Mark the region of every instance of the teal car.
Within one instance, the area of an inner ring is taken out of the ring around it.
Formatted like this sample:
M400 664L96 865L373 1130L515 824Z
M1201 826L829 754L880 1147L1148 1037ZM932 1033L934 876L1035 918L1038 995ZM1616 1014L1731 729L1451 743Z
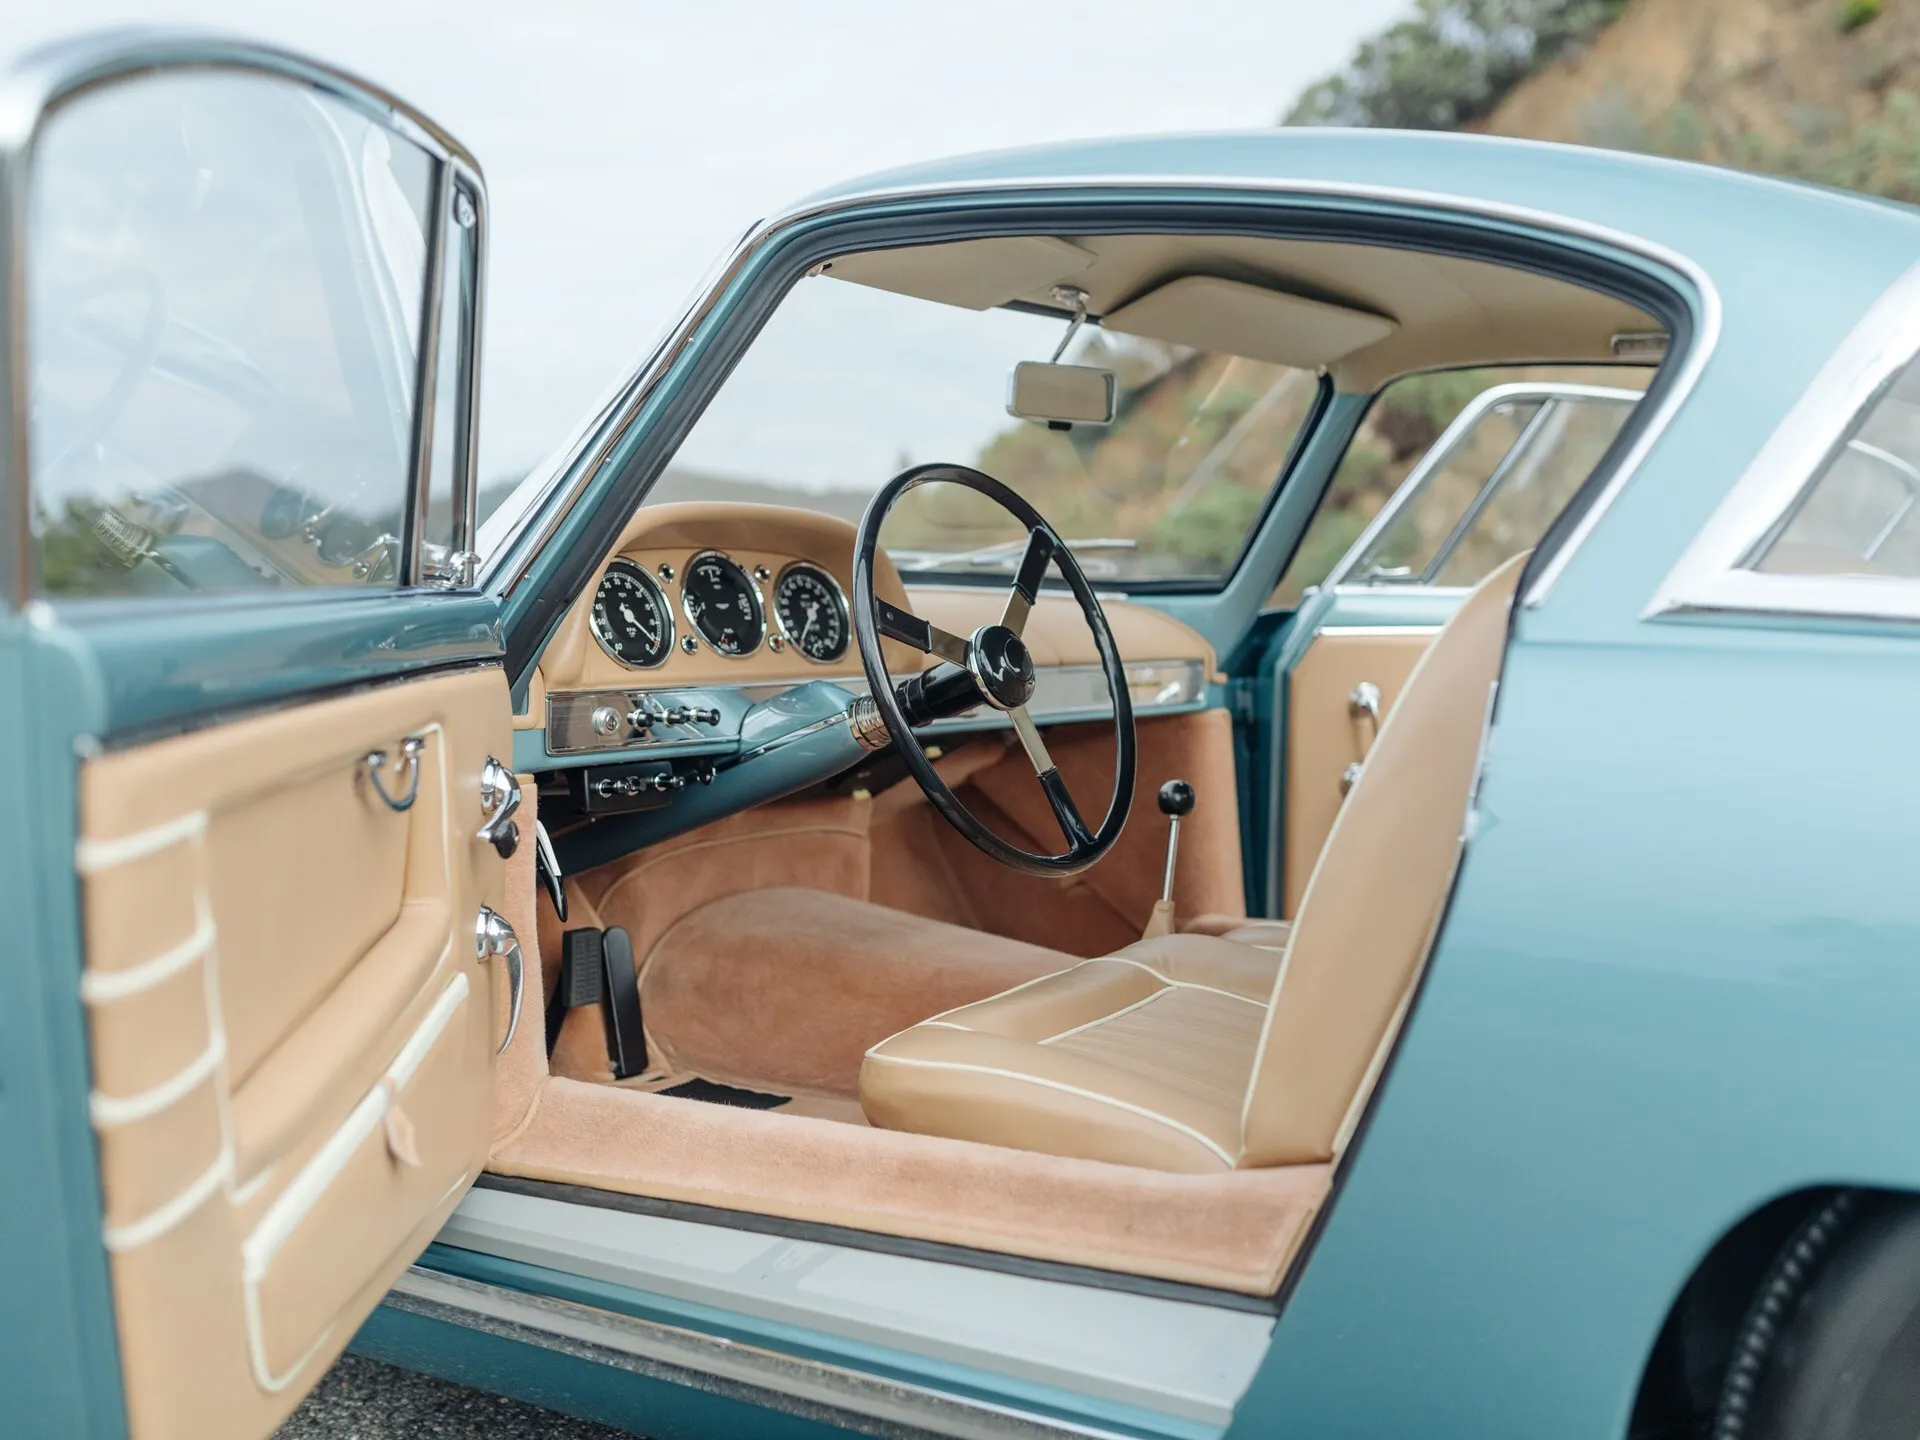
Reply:
M1897 719L1920 702L1920 218L1903 206L1654 159L1465 136L1300 130L1075 144L955 160L854 181L758 223L564 447L524 477L483 474L477 445L489 211L480 163L427 116L327 64L232 39L116 31L22 57L0 85L0 576L1 896L16 922L0 959L0 1386L8 1435L263 1438L347 1349L649 1435L1879 1437L1920 1427L1920 1141L1916 1141L1920 777Z

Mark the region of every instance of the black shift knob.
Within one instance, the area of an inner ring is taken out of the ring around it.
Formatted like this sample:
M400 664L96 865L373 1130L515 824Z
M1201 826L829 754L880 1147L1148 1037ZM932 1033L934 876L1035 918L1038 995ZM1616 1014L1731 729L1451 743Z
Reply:
M1158 804L1162 813L1171 817L1184 817L1192 811L1196 798L1194 789L1187 781L1174 779L1165 783L1158 792Z

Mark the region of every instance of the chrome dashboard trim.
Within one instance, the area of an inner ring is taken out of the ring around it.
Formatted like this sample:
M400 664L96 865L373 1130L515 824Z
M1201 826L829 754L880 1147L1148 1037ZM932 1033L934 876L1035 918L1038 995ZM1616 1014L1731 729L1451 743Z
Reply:
M1790 408L1651 597L1640 618L1657 619L1735 613L1920 622L1920 577L1770 573L1745 568L1847 440L1864 414L1909 363L1920 357L1920 262L1900 275L1863 315Z
M843 675L733 684L644 686L551 692L546 696L545 750L554 759L625 757L671 752L708 755L728 753L738 747L746 713L756 705L821 679L846 691L851 702L869 693L863 675ZM1054 724L1109 718L1113 710L1100 665L1038 666L1036 691L1029 708L1037 723ZM1175 713L1205 705L1208 681L1202 661L1183 659L1129 662L1125 665L1134 709L1141 715ZM610 705L624 715L635 709L712 708L722 715L719 725L657 725L642 733L601 736L589 724L594 709ZM931 735L1008 726L1007 717L983 704L962 715L938 721L919 732Z
M1496 220L1609 246L1666 268L1693 288L1696 331L1676 373L1634 443L1576 525L1532 581L1521 602L1528 608L1539 606L1691 394L1720 339L1723 305L1708 271L1680 251L1612 227L1533 207L1411 188L1350 182L1252 177L1141 174L1121 176L1065 176L877 187L787 209L753 226L715 269L713 280L635 372L604 405L599 417L563 447L565 457L538 468L558 477L511 527L483 566L482 583L507 595L520 585L533 561L572 511L662 377L749 262L776 237L804 222L889 201L995 199L1018 193L1081 192L1103 189L1152 190L1275 198L1365 201L1434 210L1468 220ZM537 524L536 542L523 548L519 542ZM507 574L510 551L520 555Z

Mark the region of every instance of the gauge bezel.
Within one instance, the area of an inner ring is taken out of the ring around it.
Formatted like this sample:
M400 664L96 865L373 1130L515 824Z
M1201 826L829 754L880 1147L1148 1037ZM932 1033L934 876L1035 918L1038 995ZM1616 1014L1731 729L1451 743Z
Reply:
M769 603L774 623L792 650L810 663L821 665L833 665L843 662L852 648L852 613L846 594L832 573L816 562L805 560L793 560L784 565L773 579ZM818 659L809 655L788 628L780 611L779 593L787 578L797 571L805 571L824 581L840 606L843 628L843 640L839 653L829 659Z
M596 641L607 655L624 668L632 670L646 670L657 669L673 656L678 644L677 622L673 605L664 588L646 568L635 561L623 556L616 557L608 563L595 584L593 598L588 607L588 626ZM667 634L660 659L644 663L630 661L619 654L601 630L595 611L599 601L600 591L609 576L617 570L635 576L654 592L665 620Z
M759 652L766 644L768 629L766 600L748 568L725 551L710 548L693 553L682 566L677 584L681 594L681 609L694 636L713 654L727 660L744 660ZM687 578L699 563L709 559L717 560L733 568L743 581L754 606L759 633L754 645L736 652L727 652L719 648L700 626L689 606Z

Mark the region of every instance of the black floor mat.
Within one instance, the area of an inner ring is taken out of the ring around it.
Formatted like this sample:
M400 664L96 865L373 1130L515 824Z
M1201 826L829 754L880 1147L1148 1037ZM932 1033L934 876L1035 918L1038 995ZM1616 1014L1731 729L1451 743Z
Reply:
M791 1097L730 1086L695 1077L680 1084L654 1093L674 1098L680 1098L754 1110L764 1110L776 1108L789 1102Z

